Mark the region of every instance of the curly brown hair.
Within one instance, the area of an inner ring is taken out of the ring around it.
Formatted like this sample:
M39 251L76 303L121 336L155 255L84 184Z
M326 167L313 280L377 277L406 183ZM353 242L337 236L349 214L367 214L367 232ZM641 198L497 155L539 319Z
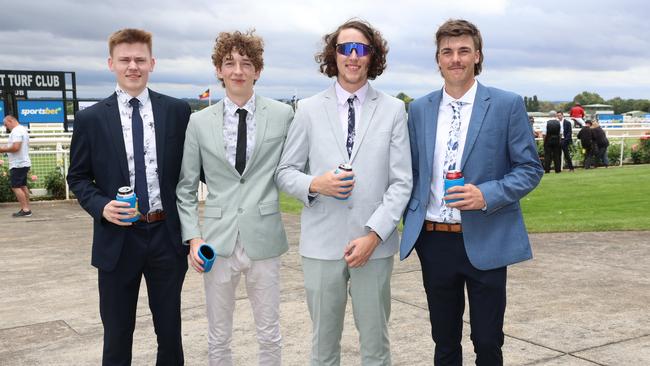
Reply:
M439 27L436 33L436 43L437 47L436 54L436 62L438 62L440 48L440 44L443 38L450 37L457 37L467 35L471 36L476 50L479 51L479 62L475 64L474 71L475 76L479 75L482 70L483 55L482 48L482 37L480 32L474 24L466 20L460 19L449 19Z
M342 30L352 28L359 31L369 40L372 51L370 55L371 59L368 68L368 79L373 80L378 76L382 74L386 67L386 56L388 52L387 42L382 36L380 32L372 27L367 21L359 19L350 19L338 27L334 32L327 34L323 37L324 46L321 52L317 53L315 57L316 62L319 63L319 71L329 77L338 76L338 70L336 60L336 47L338 36Z
M231 52L236 50L241 56L247 56L250 60L257 71L262 70L264 65L263 57L264 47L263 39L253 33L256 31L252 29L244 33L239 31L229 32L222 32L217 36L211 57L213 65L217 68L221 68L223 61L230 56ZM223 79L219 78L224 88L225 86Z
M152 53L152 34L149 32L140 29L126 28L117 31L111 34L108 41L109 47L109 54L112 56L113 49L119 44L124 43L130 44L139 43L143 43L147 45L149 50L150 54Z

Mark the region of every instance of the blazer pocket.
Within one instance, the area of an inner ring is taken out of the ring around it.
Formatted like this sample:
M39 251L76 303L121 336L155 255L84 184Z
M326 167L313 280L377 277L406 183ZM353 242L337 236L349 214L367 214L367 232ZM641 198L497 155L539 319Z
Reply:
M280 212L279 211L279 201L273 201L269 202L263 202L258 205L259 210L261 216L269 215Z
M221 218L222 216L222 209L219 207L210 207L206 206L204 211L204 215L205 217L214 218Z
M408 204L408 209L412 211L415 211L419 205L419 200L415 199L411 199Z

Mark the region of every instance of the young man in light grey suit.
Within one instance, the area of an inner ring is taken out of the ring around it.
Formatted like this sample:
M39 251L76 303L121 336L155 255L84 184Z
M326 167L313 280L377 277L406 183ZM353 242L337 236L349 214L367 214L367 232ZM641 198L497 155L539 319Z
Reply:
M232 365L231 346L233 313L235 305L235 291L243 272L246 276L246 286L256 325L259 348L259 365L281 365L281 338L279 326L279 283L280 255L287 251L288 245L279 210L278 190L273 179L293 113L289 105L255 95L253 87L263 68L263 41L252 32L242 33L237 31L232 33L221 33L217 38L212 58L217 74L226 90L226 97L216 104L191 115L187 132L180 179L177 188L178 204L183 240L188 242L191 248L189 257L192 268L203 274L202 260L196 255L200 245L206 242L213 246L218 256L211 271L204 274L208 322L209 365ZM201 169L204 170L208 193L205 205L203 231L199 226L197 191Z
M436 32L436 58L445 86L411 103L409 111L409 133L411 141L414 188L405 216L400 257L405 259L414 247L420 259L432 326L432 337L435 342L434 365L463 365L461 342L465 301L463 289L467 286L470 310L471 336L478 365L502 365L503 323L506 300L506 266L533 257L518 201L536 187L543 173L522 98L516 94L484 86L474 79L480 73L483 58L481 34L474 25L464 20L448 20ZM444 193L443 182L446 172L460 170L464 176L464 185L451 188ZM447 200L460 199L454 203Z
M276 180L281 189L304 202L301 219L300 253L302 257L307 301L313 324L311 365L340 365L340 343L349 287L355 321L361 340L362 365L391 365L387 324L390 313L390 281L393 265L393 256L398 250L398 234L396 228L408 200L412 186L409 143L404 103L374 89L367 83L382 73L385 68L387 45L381 34L364 21L350 20L324 38L324 49L316 57L322 73L338 79L330 88L312 97L300 101L276 175ZM334 172L340 163L350 163L354 172Z

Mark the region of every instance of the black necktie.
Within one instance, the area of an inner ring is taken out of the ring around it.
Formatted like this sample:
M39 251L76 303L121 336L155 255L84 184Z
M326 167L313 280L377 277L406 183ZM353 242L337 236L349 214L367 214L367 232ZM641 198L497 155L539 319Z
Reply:
M355 95L351 95L347 100L348 104L348 131L346 143L347 153L350 158L352 151L354 143L355 135L355 118L354 101L356 97Z
M239 118L237 138L236 152L235 167L238 172L242 175L245 168L246 162L247 131L246 121L247 111L244 109L238 109L237 112L239 114Z
M139 100L136 98L132 98L129 102L132 107L132 134L134 159L135 181L135 192L138 199L138 206L140 213L145 214L149 212L149 200L147 184L144 145L144 133L143 122L139 110Z

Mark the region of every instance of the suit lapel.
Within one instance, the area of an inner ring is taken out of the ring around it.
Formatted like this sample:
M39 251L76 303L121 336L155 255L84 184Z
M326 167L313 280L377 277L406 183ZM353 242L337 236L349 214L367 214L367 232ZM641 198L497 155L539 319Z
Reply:
M354 140L353 149L350 159L350 161L353 161L368 130L370 126L371 121L377 106L379 94L369 85L366 97L362 107L361 118L360 125L357 125L357 133Z
M160 184L164 171L164 150L166 127L167 123L166 118L168 114L166 110L168 106L163 101L160 94L154 92L149 89L149 95L152 105L155 129L156 151L156 156L158 171L158 179Z
M433 169L433 158L437 133L438 114L442 97L442 89L441 89L429 95L428 103L424 109L424 113L423 120L425 141L424 141L427 163L430 170Z
M490 104L488 90L477 81L478 85L471 117L468 128L465 145L461 162L461 172L464 167L467 158L471 152L482 126L485 116Z
M245 175L249 168L253 163L255 159L258 154L264 139L266 131L268 125L267 120L267 105L263 101L261 97L256 95L255 100L255 144L254 149L242 175Z
M341 128L341 124L338 112L336 91L333 84L326 92L324 96L324 105L326 116L340 154L343 158L343 161L348 162L349 158L347 153L345 137Z
M116 152L116 156L119 164L120 170L125 182L126 182L130 185L128 166L123 133L120 114L118 104L117 95L114 93L106 102L106 119L111 139Z
M224 102L222 98L214 107L208 126L210 126L211 141L214 142L213 148L215 149L215 155L220 158L225 166L230 170L233 175L239 176L239 174L235 168L228 161L225 150L224 141L223 128L224 106Z

